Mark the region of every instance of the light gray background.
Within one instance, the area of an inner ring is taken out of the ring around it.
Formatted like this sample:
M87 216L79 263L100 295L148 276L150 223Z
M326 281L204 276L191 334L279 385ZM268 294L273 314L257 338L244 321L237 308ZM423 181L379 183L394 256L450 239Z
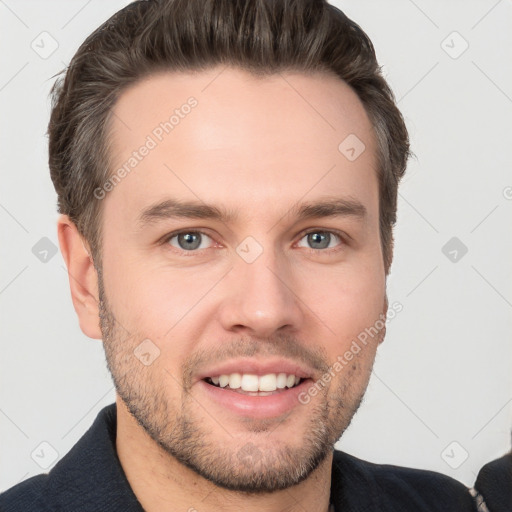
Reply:
M399 301L404 308L389 325L363 405L337 447L367 460L437 470L472 486L479 467L509 449L512 420L512 275L512 169L512 4L510 0L437 1L429 0L346 0L334 2L367 31L408 124L416 159L411 161L400 191L395 258L388 284L390 302ZM48 93L53 81L51 77L67 63L87 35L128 1L26 1L0 0L0 39L3 60L0 72L1 136L0 259L1 368L0 423L0 491L44 470L39 464L52 464L53 449L62 457L90 426L100 409L116 399L100 341L91 340L81 333L70 298L67 275L60 252L44 264L31 250L45 236L56 244L56 197L48 174L46 129L49 115ZM469 251L452 262L441 250L452 237L457 237ZM49 52L52 43L45 30L59 45L55 52L43 60L30 45ZM466 40L470 47L461 55Z

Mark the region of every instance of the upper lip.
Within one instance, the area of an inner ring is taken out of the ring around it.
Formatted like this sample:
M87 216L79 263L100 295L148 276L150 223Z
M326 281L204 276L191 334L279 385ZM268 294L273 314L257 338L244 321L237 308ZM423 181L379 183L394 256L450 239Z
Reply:
M300 363L284 359L272 359L260 360L248 358L241 358L228 361L217 365L213 365L202 370L197 376L197 381L202 380L208 377L214 377L226 374L227 375L234 373L264 375L272 373L280 373L293 374L301 379L312 378L315 372L308 367Z

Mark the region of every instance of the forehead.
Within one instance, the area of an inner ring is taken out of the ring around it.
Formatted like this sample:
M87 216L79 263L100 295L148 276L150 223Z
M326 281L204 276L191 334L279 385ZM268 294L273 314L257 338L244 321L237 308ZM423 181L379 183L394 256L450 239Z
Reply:
M130 214L165 196L204 200L209 203L222 202L233 209L266 206L267 212L279 203L287 207L301 198L310 199L317 195L325 194L355 197L370 207L377 197L377 166L376 149L372 127L362 104L351 88L337 77L324 74L281 73L261 78L235 68L214 68L208 71L193 73L162 72L148 77L125 90L114 107L110 135L112 144L113 172L124 167L123 177L108 196L108 203L113 202L120 208L129 201Z

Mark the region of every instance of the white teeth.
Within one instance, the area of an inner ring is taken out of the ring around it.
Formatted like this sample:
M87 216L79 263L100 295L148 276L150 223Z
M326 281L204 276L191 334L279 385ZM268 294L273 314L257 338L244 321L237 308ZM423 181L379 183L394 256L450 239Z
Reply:
M259 378L259 390L262 391L275 391L277 387L276 384L276 375L274 374L268 374Z
M237 389L241 387L242 383L242 375L239 373L234 373L229 376L229 387L233 389Z
M287 375L284 373L280 373L277 375L276 384L277 388L282 389L283 389L286 387L287 379Z
M261 376L250 374L233 373L231 374L224 374L217 376L211 378L212 383L223 388L228 386L232 389L240 389L249 392L272 392L278 389L290 388L295 386L300 382L301 378L292 374L280 373L272 373Z
M243 374L242 378L241 385L242 390L247 391L258 391L259 381L259 379L257 375L249 374Z

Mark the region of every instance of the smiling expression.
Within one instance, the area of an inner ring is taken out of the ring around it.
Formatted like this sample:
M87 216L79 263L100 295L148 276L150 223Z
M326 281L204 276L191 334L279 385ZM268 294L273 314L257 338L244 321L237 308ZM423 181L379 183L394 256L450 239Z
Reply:
M358 97L344 82L330 75L290 73L257 78L241 70L216 68L198 73L160 73L144 79L123 92L115 106L111 129L114 168L121 168L137 152L137 162L102 199L102 267L100 285L101 325L107 360L118 394L138 423L164 451L218 486L242 491L267 492L291 486L306 478L330 452L356 411L366 389L379 340L375 338L306 405L297 400L297 393L313 385L359 335L386 311L385 276L380 237L376 147L371 124ZM284 382L279 373L299 377L298 383L254 396L240 389L262 384L265 390ZM236 391L214 385L220 376L239 374L245 384ZM180 110L172 129L163 123L192 97L198 102L191 108ZM358 142L356 159L340 150L345 140Z

